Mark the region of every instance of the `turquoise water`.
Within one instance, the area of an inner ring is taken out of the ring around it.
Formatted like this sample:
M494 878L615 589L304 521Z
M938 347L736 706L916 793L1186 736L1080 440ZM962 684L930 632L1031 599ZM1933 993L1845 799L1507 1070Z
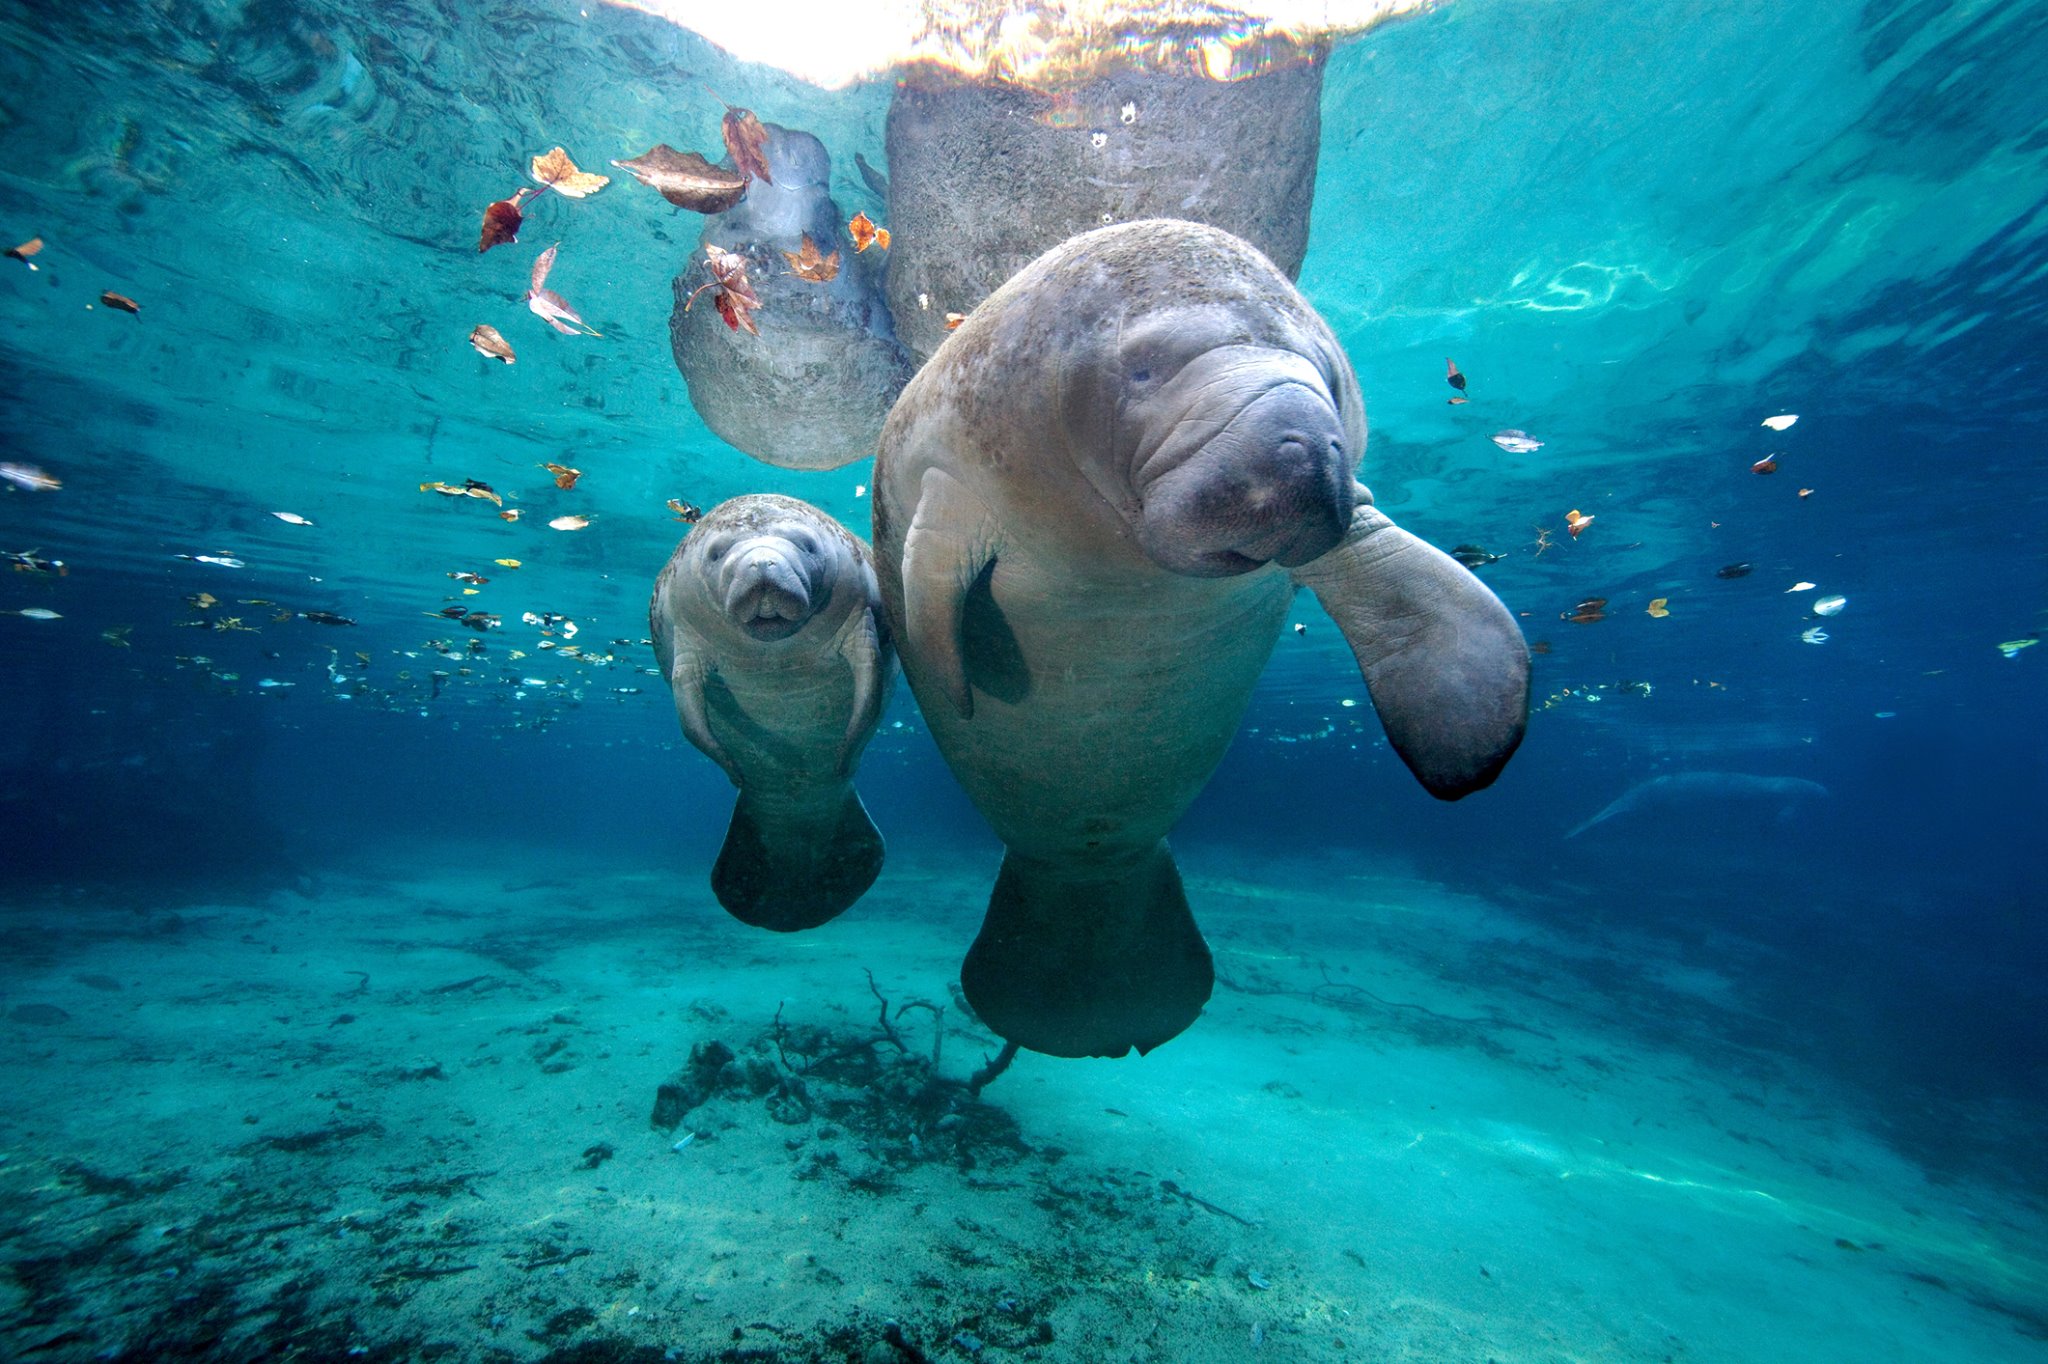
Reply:
M22 5L0 19L0 235L42 250L0 263L5 455L62 483L0 489L4 856L0 861L0 1026L10 1038L0 1136L0 1353L25 1358L743 1358L2034 1359L2048 1356L2039 1138L2048 1061L2040 826L2048 787L2043 331L2048 265L2048 14L2029 4L1577 5L1459 0L1336 43L1322 72L1320 148L1299 285L1356 367L1371 427L1361 475L1390 517L1443 549L1470 544L1534 649L1529 734L1495 787L1449 806L1426 797L1385 742L1343 637L1303 593L1221 764L1173 840L1219 979L1205 1017L1142 1060L1066 1061L1026 1053L942 1130L924 1088L963 1082L999 1045L955 991L1002 850L946 767L908 687L896 686L858 777L890 859L870 897L814 935L749 933L709 893L732 787L684 741L648 639L647 592L685 530L664 504L785 493L869 534L873 461L802 473L755 461L708 429L670 352L669 313L702 224L607 164L663 142L720 156L721 97L825 145L835 206L915 236L882 187L892 76L824 90L643 13L579 4ZM649 1127L656 1089L709 1040L795 1075L783 1027L875 1060L819 1070L801 1123L780 1089L729 1088L682 1128ZM538 199L518 242L478 254L477 221L553 145L614 181L587 200ZM1688 771L1801 780L1830 794L1779 800L1752 784L1651 803L1564 837L1632 788ZM562 336L521 306L536 251L560 242L549 282L600 335ZM876 1038L868 972L895 1008L907 1045ZM465 342L483 322L518 351L506 367ZM488 482L503 505L420 488ZM480 632L435 614L454 606L500 617Z

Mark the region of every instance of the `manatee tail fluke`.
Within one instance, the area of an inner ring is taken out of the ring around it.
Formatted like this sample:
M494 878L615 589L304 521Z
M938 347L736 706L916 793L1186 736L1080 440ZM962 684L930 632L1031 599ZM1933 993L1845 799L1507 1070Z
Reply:
M743 793L736 804L728 832L712 872L712 885L719 902L739 920L755 926L788 933L825 924L858 900L875 881L884 861L884 841L855 792L849 788L837 810L824 822L778 820L760 809Z
M1210 997L1214 980L1212 958L1190 912L1179 874L1164 841L1134 860L1109 866L1060 864L1008 853L1002 865L982 928L963 965L962 982L968 1002L983 1021L1001 1037L1034 1051L1062 1057L1121 1057L1133 1048L1144 1054L1192 1024Z

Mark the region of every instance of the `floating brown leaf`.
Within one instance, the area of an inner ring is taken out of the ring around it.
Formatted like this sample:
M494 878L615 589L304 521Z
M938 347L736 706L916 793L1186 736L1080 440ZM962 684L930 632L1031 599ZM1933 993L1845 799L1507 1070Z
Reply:
M487 357L498 359L508 365L514 363L516 358L512 348L495 328L485 324L478 324L470 333L469 342L476 351Z
M640 156L629 160L614 160L611 164L632 174L641 183L656 189L663 197L676 206L704 214L721 213L735 206L744 195L750 178L744 173L715 166L698 152L679 152L666 144L658 144Z
M1447 382L1461 394L1465 392L1467 388L1466 376L1458 369L1453 360L1447 357Z
M573 489L582 474L581 470L548 461L541 466L554 475L556 487L563 490Z
M544 287L545 282L555 262L559 243L552 245L538 257L532 269L529 290L525 297L530 311L564 334L598 336L602 335L588 326L572 306L558 294Z
M1755 462L1752 466L1752 472L1761 475L1769 475L1775 473L1779 467L1775 456L1770 456Z
M1797 496L1802 499L1810 497L1814 490L1811 488L1802 488L1797 491Z
M848 229L855 243L857 253L865 251L871 245L877 245L886 251L890 245L890 234L887 229L878 227L864 212L859 212L848 223Z
M836 249L828 256L821 256L816 244L807 233L801 237L800 252L783 252L791 267L793 273L804 280L821 283L833 280L839 272L839 253Z
M1567 528L1572 538L1577 539L1585 528L1591 524L1597 518L1593 515L1585 515L1575 508L1566 514Z
M523 205L540 191L523 187L509 198L491 203L484 212L478 248L480 254L495 246L516 241L518 232L523 224Z
M765 151L766 129L749 109L729 107L722 121L723 138L736 167L744 175L772 183Z
M1662 619L1668 617L1670 613L1668 609L1668 598L1659 597L1651 600L1646 608L1647 614L1654 618Z
M133 299L110 290L103 292L99 300L103 305L139 316L139 305Z
M679 521L694 524L701 519L703 513L701 509L687 502L672 498L667 501L667 506Z
M499 515L500 519L510 522L516 522L521 518L522 512L516 509L500 510Z
M532 178L568 197L581 199L596 192L610 182L609 177L582 171L570 160L564 148L557 146L545 155L532 158L530 169Z
M10 258L26 262L43 249L43 240L37 236L17 246L9 248L5 251L5 255Z
M759 335L750 313L763 305L752 289L747 274L746 258L741 253L726 251L712 243L705 246L707 266L712 276L710 281L694 290L685 301L684 312L688 311L697 296L707 289L714 290L714 304L729 328Z

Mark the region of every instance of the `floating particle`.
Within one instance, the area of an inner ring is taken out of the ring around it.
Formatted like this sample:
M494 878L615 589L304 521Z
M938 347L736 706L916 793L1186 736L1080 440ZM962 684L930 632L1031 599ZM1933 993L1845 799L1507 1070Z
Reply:
M579 531L588 527L591 523L590 519L584 516L571 514L557 517L547 522L550 528L560 531Z
M1797 496L1802 499L1809 498L1815 490L1811 488L1802 488L1797 491Z
M1467 389L1467 380L1465 375L1458 369L1453 360L1447 357L1446 361L1447 371L1447 382L1462 395Z
M1774 474L1778 468L1776 456L1768 456L1752 464L1752 472L1759 475L1767 475Z
M1800 637L1802 641L1811 644L1820 644L1826 642L1830 637L1826 631L1820 627L1816 626L1803 631Z
M515 558L499 558L492 561L497 565L509 569L516 569L522 567L522 561Z
M1748 576L1753 570L1753 564L1746 562L1738 562L1725 565L1716 570L1715 577L1722 579L1733 580Z
M854 493L854 498L859 499L865 496L868 490L866 484L857 484Z
M1996 647L2003 656L2009 659L2017 657L2023 650L2037 645L2039 641L2038 637L2027 636L1999 643Z
M1577 508L1566 513L1567 528L1571 537L1576 540L1584 530L1594 522L1596 516L1583 514Z
M1791 427L1800 418L1795 414L1783 414L1762 419L1761 425L1776 431L1781 432Z
M131 298L110 290L101 294L100 301L105 306L139 316L139 304Z
M950 331L958 329L966 319L966 315L955 312L946 312L945 317L945 328Z
M510 522L516 522L521 518L522 512L518 509L509 509L507 510L501 510L498 514L501 519Z
M582 470L551 462L547 462L540 465L554 476L555 484L560 490L572 490L582 475Z
M1516 454L1527 454L1541 448L1544 443L1533 438L1525 431L1511 427L1495 433L1490 439L1505 452Z
M1786 590L1787 594L1812 590L1818 585L1812 582L1802 580L1797 582Z
M1838 614L1846 605L1846 597L1838 595L1832 595L1815 600L1811 608L1816 615L1832 617Z
M28 619L43 621L61 619L61 614L48 608L38 607L30 607L0 613L14 615Z
M287 524L298 526L305 526L310 527L314 525L310 520L298 514L290 512L274 511L269 514Z
M1668 598L1661 597L1650 600L1645 612L1652 617L1660 619L1668 617L1670 613L1668 609Z
M468 571L451 571L446 575L459 582L475 586L485 585L489 580L474 572Z
M56 490L62 487L61 481L37 465L15 462L0 462L0 480L25 491L35 492Z
M1305 635L1307 632L1307 624L1298 622L1293 625L1294 632L1298 635Z

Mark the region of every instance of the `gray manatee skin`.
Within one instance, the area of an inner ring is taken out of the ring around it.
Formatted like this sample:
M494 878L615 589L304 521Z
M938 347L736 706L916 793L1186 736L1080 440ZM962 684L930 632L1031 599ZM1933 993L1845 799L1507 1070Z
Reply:
M733 210L707 218L691 267L675 278L670 330L672 352L698 414L719 437L755 458L782 468L820 471L872 456L884 417L910 371L880 291L880 253L855 254L829 190L830 160L821 142L810 134L767 123L766 152L773 183L755 180ZM704 243L745 255L749 279L763 306L754 316L759 337L727 327L706 290L685 312L685 301L709 277L702 263ZM840 251L841 271L827 284L794 276L782 252L798 252L807 233L823 256Z
M744 922L782 931L816 927L854 903L880 873L884 844L852 786L860 753L874 733L894 677L895 664L868 547L833 518L801 501L770 494L729 499L705 515L678 547L656 581L650 608L651 631L660 667L669 680L686 737L727 772L740 794L712 879L720 903Z
M1489 784L1520 741L1527 714L1528 654L1511 615L1468 569L1392 525L1353 477L1366 440L1363 404L1354 372L1327 326L1271 262L1231 234L1182 221L1155 220L1094 230L1053 249L1008 281L949 338L903 392L885 430L875 472L874 538L879 582L907 676L943 756L1008 848L983 927L962 970L968 1002L1003 1037L1047 1054L1116 1056L1156 1046L1186 1028L1208 1000L1214 972L1164 839L1222 759L1299 587L1311 587L1351 644L1392 744L1430 792L1450 800Z
M910 73L895 95L886 123L891 247L887 289L899 336L921 362L946 338L945 314L968 312L1018 269L1073 235L1104 225L1155 217L1178 217L1217 226L1248 241L1294 278L1306 251L1319 148L1323 53L1319 53L1248 80L1221 83L1200 76L1133 71L1093 78L1051 95L1014 85L967 82L929 70Z
M1564 838L1572 839L1611 819L1644 810L1677 810L1737 806L1773 810L1777 819L1784 820L1802 806L1831 794L1826 786L1810 780L1713 771L1697 771L1664 775L1639 784L1572 829Z

